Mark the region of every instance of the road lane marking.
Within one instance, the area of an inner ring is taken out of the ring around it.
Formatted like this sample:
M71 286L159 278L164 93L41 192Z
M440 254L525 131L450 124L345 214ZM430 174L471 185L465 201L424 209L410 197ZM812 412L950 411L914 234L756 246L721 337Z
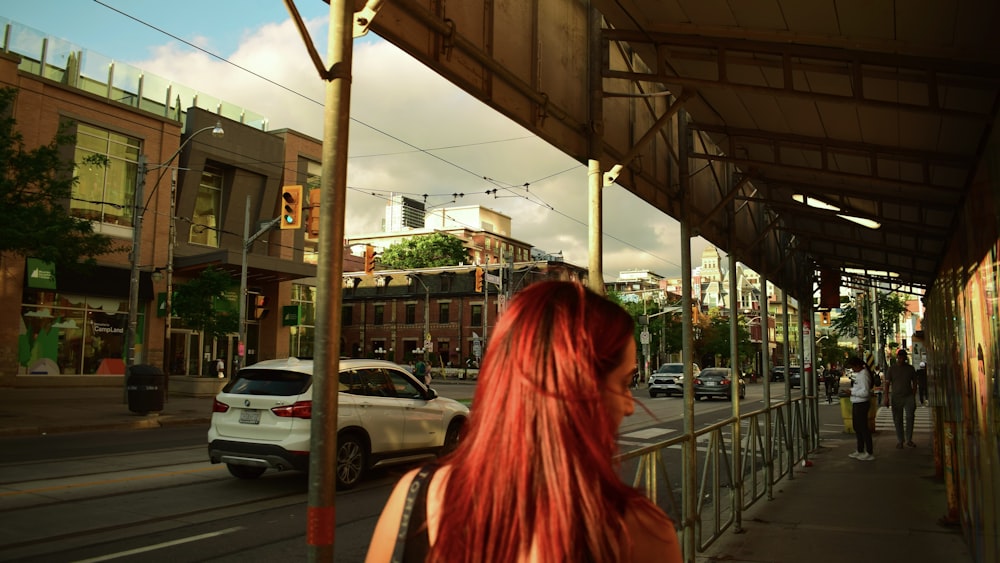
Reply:
M235 527L190 537L170 541L125 551L77 561L76 563L93 563L115 559L175 546L220 536L242 530L242 526Z

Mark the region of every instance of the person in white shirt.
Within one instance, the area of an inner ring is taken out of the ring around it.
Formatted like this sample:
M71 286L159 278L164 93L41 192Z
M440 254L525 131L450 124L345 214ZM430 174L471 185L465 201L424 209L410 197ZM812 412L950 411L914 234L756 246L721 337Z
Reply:
M853 372L854 383L851 389L850 401L852 405L852 422L856 436L857 443L856 450L850 457L864 461L872 461L876 459L873 453L873 441L868 422L868 416L871 405L870 396L873 379L864 362L860 357L854 356L848 362L848 366Z

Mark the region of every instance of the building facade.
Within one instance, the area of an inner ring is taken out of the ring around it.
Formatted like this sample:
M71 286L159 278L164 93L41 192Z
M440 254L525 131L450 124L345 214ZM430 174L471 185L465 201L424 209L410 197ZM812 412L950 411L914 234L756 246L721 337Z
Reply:
M156 365L173 375L205 374L212 359L224 358L230 366L287 353L290 328L281 326L279 314L249 317L246 343L241 352L234 336L211 340L167 312L173 290L210 267L225 270L238 280L243 269L244 221L257 225L276 217L281 186L288 183L308 184L319 168L321 142L290 131L266 132L266 118L122 64L85 65L80 62L98 56L74 47L50 50L48 38L36 31L5 21L2 30L8 50L0 53L0 86L17 91L12 115L27 151L51 143L61 128L74 140L63 148L64 161L77 163L74 174L79 180L65 205L72 215L91 221L95 231L113 238L114 252L96 257L97 266L77 272L26 256L3 254L0 265L0 386L117 384L125 373L133 270L138 273L134 362ZM303 230L268 231L247 248L248 311L261 304L277 309L291 301L291 281L315 275L315 266L308 263L309 241ZM85 157L94 155L107 159L106 167L81 166ZM97 67L108 74L88 75L86 69ZM133 254L133 239L140 224L140 238ZM222 139L207 133L222 127Z

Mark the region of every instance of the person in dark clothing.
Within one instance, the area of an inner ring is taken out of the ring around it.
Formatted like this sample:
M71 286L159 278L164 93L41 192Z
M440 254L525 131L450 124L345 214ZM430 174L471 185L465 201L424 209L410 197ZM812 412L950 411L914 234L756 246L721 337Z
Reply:
M927 403L927 375L926 362L921 361L919 367L916 371L918 391L918 398L920 406L925 406Z

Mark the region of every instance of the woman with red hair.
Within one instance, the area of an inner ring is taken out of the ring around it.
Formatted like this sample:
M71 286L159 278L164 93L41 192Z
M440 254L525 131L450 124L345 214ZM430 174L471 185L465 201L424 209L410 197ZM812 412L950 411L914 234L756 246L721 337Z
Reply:
M613 459L617 452L617 430L624 417L635 412L630 386L637 362L633 320L621 307L575 282L549 281L533 284L518 294L496 326L483 362L467 431L455 452L435 463L406 473L395 487L379 519L365 561L416 561L478 563L507 562L680 562L681 554L673 522L653 503L618 477Z

